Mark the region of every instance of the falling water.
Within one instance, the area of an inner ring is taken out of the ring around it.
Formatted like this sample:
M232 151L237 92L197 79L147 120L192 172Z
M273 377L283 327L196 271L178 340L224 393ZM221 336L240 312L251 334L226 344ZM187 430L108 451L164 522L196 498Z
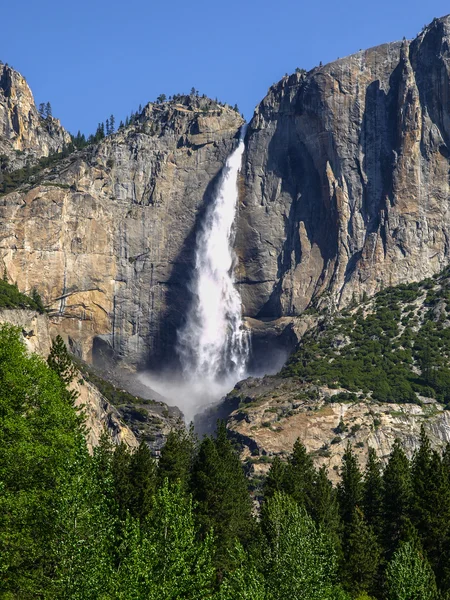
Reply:
M190 286L192 300L185 325L178 331L177 350L182 368L182 380L164 378L159 381L154 377L144 377L142 380L179 406L189 420L209 404L220 399L234 384L245 376L249 349L248 335L243 327L240 296L234 284L234 267L236 259L233 249L235 216L238 206L238 179L244 147L245 126L240 131L239 144L228 158L221 174L214 198L206 213L196 240L195 268Z
M242 128L238 146L228 158L221 174L214 199L207 211L196 241L195 269L190 289L192 293L192 302L185 325L178 334L178 351L185 379L212 386L231 381L235 382L244 376L248 357L248 338L243 327L240 296L234 284L234 273L235 255L233 249L235 216L238 206L238 188L237 181L241 166L242 155L245 147L244 142L245 128Z

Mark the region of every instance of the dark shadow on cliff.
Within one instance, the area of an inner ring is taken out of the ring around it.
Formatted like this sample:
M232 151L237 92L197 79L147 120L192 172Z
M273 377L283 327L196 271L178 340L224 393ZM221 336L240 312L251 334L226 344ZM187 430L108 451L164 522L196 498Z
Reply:
M170 277L165 283L165 301L167 308L165 313L159 320L160 325L156 333L155 339L152 345L155 351L149 354L147 366L160 374L180 371L180 365L178 356L176 352L177 336L177 331L185 324L188 311L192 302L192 294L188 286L193 278L195 263L196 241L199 230L204 221L206 212L214 198L217 187L222 173L222 168L208 184L196 214L194 225L185 239L181 249L174 262Z
M270 296L258 312L255 318L277 318L283 315L298 315L304 307L296 306L294 297L289 298L288 307L282 308L280 299L282 294L283 277L303 260L306 251L302 247L299 232L301 222L309 245L318 247L320 254L320 261L316 264L311 263L307 269L317 280L312 289L305 289L304 305L308 304L321 280L329 262L334 259L337 253L337 227L336 206L330 205L325 189L325 166L327 161L333 164L336 153L332 136L324 130L320 114L320 90L313 79L308 86L301 86L295 99L289 100L291 107L287 107L286 113L279 116L275 132L268 145L267 162L267 173L281 180L280 196L289 197L289 210L284 219L285 240L277 261L277 281Z

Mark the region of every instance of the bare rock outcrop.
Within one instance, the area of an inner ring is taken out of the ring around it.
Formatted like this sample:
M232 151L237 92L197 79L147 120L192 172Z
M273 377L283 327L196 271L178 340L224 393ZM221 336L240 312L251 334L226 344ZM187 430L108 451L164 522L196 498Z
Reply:
M273 318L301 314L307 306L319 302L341 307L366 292L370 295L384 286L423 279L439 271L449 262L450 192L448 175L450 151L450 16L435 20L413 40L382 45L314 69L308 73L299 72L285 77L271 89L257 109L248 129L242 179L242 198L236 243L240 261L240 285L246 315L255 318Z
M40 158L62 150L64 146L70 143L71 139L58 120L49 115L47 118L43 118L37 110L32 93L24 77L6 64L0 64L0 146L1 166L3 170L11 171L34 163Z
M430 398L421 405L404 403L400 404L383 403L372 400L357 402L330 402L330 398L341 390L317 386L313 392L303 389L297 380L267 377L261 380L250 379L238 385L228 399L230 405L234 402L240 405L229 415L228 428L239 441L242 447L241 459L250 463L253 474L265 474L275 456L286 458L292 451L295 442L298 438L313 457L317 466L325 465L330 478L336 482L339 478L339 469L347 444L351 445L363 468L366 464L369 448L374 448L379 458L386 462L392 449L395 439L399 439L407 455L411 457L420 444L420 430L423 425L433 447L440 451L450 440L450 411Z
M172 358L176 330L185 315L188 301L187 282L192 269L197 227L213 192L216 179L228 155L237 142L236 137L243 121L237 112L204 98L184 96L173 102L147 105L131 126L107 137L99 144L73 154L45 172L39 185L26 185L0 198L0 258L10 278L23 290L37 289L50 309L52 328L63 335L74 353L91 362L93 349L97 356L115 356L132 366L144 366L153 358L165 362Z

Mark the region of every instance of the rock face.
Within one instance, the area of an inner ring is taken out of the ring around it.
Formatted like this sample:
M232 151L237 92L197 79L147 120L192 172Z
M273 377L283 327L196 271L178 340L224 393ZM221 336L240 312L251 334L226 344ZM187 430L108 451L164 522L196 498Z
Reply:
M379 46L305 73L299 72L281 79L260 104L249 126L240 185L240 209L236 225L237 277L248 325L255 331L255 347L278 346L279 354L289 350L296 339L280 326L312 305L340 307L365 293L371 295L381 287L424 278L441 270L449 261L450 55L450 17L435 20L416 39ZM189 300L188 283L192 270L196 233L226 157L234 147L242 119L237 113L205 98L184 95L171 102L148 105L131 126L105 139L101 144L73 154L45 172L38 185L25 185L0 199L0 256L10 277L24 292L36 287L51 308L53 328L63 334L74 352L85 359L115 356L133 368L173 361L177 329L184 320ZM2 66L1 138L13 148L40 147L45 154L58 136L48 133L53 121L43 123L36 114L31 94L19 75Z
M77 406L83 406L86 414L87 442L90 449L97 445L105 427L110 433L112 439L116 444L122 441L132 448L138 445L137 439L133 433L125 424L120 414L104 397L95 387L88 382L83 380L80 372L80 377L73 382L72 386L79 394L76 402ZM49 322L46 315L39 314L31 310L15 309L7 310L0 310L0 324L8 323L21 328L24 341L29 351L38 354L46 359L50 353L52 341L49 329Z
M414 40L383 45L317 68L306 74L300 72L284 78L272 88L257 109L248 129L245 162L241 183L242 197L236 243L240 260L239 271L245 314L255 318L273 318L299 314L321 296L320 302L339 306L366 292L370 295L383 286L422 279L441 270L449 262L450 250L448 234L450 223L449 199L450 115L450 16L435 21Z
M24 77L7 65L0 64L0 156L3 155L2 168L9 171L21 168L27 164L32 164L40 158L62 150L65 145L71 142L70 136L62 127L57 119L50 116L45 119L41 117L35 105L32 93Z
M61 160L55 168L46 172L44 181L36 187L27 186L0 198L0 254L10 279L26 290L36 287L51 310L52 326L67 339L73 352L90 362L93 349L97 357L113 354L133 366L143 366L156 358L166 364L173 356L176 330L185 314L188 301L187 283L192 267L197 227L213 192L216 179L228 155L237 142L236 136L243 122L239 114L205 98L186 96L175 102L148 105L132 126L108 137L100 144Z
M414 404L390 404L371 401L350 403L330 403L329 398L340 390L331 390L320 386L314 389L314 398L309 390L304 391L297 380L267 377L261 380L251 379L239 384L227 400L229 406L238 406L230 415L228 425L229 429L242 445L242 460L250 463L254 474L264 474L275 456L286 458L292 451L293 446L298 437L312 455L318 466L326 465L331 480L337 482L342 459L346 446L350 443L362 466L366 463L369 447L375 448L379 458L386 462L392 449L395 439L399 438L406 453L410 458L419 445L421 424L423 424L433 446L441 451L445 444L450 442L450 412L433 400L429 400L421 406Z

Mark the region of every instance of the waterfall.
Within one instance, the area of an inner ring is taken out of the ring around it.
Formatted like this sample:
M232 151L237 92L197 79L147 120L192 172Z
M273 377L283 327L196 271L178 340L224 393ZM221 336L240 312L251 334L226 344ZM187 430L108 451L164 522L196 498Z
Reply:
M238 208L238 179L244 147L245 126L241 129L238 147L229 156L223 169L218 183L213 201L207 211L196 240L195 268L190 288L192 295L192 302L185 325L178 333L177 351L181 362L184 378L189 381L212 385L234 380L232 385L245 375L249 348L247 335L243 327L240 296L234 284L234 267L236 259L233 249L235 216Z
M192 295L192 300L184 326L178 332L176 349L182 368L182 378L173 373L142 373L139 378L143 383L162 395L166 401L179 407L183 412L188 422L206 407L217 401L234 386L236 382L245 377L249 350L249 338L243 326L240 295L234 284L234 267L237 260L233 250L234 234L234 223L238 206L238 179L244 147L245 125L241 130L237 148L230 154L221 173L213 199L205 214L196 239L195 266L189 289Z

